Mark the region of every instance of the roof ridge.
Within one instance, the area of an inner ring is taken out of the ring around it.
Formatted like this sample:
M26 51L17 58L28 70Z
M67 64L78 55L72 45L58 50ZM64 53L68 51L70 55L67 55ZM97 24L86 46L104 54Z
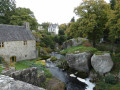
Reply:
M25 26L14 25L2 24L0 24L1 25L14 27L23 27Z

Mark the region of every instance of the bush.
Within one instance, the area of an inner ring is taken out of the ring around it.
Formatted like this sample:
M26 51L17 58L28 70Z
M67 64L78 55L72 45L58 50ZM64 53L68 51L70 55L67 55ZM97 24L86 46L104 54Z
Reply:
M51 57L51 61L53 62L57 60L57 58L55 57Z
M91 47L93 46L89 43L87 42L83 44L83 46L87 47Z
M109 84L112 84L113 85L117 83L117 82L114 76L110 74L111 75L107 75L105 78L105 82Z

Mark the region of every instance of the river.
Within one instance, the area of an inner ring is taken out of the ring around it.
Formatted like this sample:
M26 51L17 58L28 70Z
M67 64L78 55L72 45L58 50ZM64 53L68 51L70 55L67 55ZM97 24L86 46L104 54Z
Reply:
M83 79L79 77L77 77L73 74L69 75L64 71L61 69L57 67L56 68L56 64L52 62L48 61L47 63L46 61L46 64L48 68L52 74L54 76L58 79L65 83L66 85L66 90L93 90L93 89L95 86L95 84L90 82L89 80L91 80L89 78ZM63 58L65 59L65 57L57 53L54 52L49 55L54 56L58 59Z

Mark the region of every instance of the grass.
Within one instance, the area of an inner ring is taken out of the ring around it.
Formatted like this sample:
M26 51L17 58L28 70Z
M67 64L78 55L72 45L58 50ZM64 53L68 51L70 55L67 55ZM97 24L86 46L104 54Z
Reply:
M0 66L0 75L3 69L1 65Z
M95 90L120 90L120 82L116 82L118 83L114 85L106 83L105 84L104 78L101 78L99 82L96 83L96 85Z
M92 47L79 46L75 46L77 47L72 47L61 51L60 53L64 55L68 53L75 53L75 51L84 52L92 52L93 53L97 51L97 49Z
M42 59L40 58L33 60L28 60L20 61L15 63L15 69L18 70L26 69L32 67L37 67L38 71L38 77L39 75L41 70L43 70L45 74L45 75L47 78L51 78L52 76L52 75L49 70L45 68L45 63L46 65L45 61L39 59Z
M40 56L39 58L32 60L26 60L20 61L15 63L15 66L16 70L26 69L31 67L34 63L38 63L38 64L42 62L36 62L42 58Z

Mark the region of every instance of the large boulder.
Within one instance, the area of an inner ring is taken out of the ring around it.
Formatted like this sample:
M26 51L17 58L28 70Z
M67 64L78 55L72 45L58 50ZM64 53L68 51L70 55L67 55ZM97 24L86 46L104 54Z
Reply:
M30 68L21 70L13 72L9 75L11 77L15 79L16 80L18 80L26 82L32 84L36 86L41 86L41 84L45 82L46 78L43 72L41 71L39 76L38 78L37 68L36 67L32 67Z
M45 90L45 89L35 86L31 84L26 83L18 80L14 80L13 78L7 76L1 75L0 76L0 90Z
M113 66L113 62L111 57L109 53L105 53L101 55L98 55L94 54L91 59L91 62L92 66L96 72L97 72L102 75L105 73L109 72L112 68Z
M66 57L67 62L69 66L70 67L83 72L87 72L88 73L89 72L90 62L90 61L92 54L88 52L82 52L84 53L72 54L67 54Z
M65 49L75 46L77 46L81 45L86 42L88 42L88 39L84 38L83 38L77 37L79 38L74 38L67 41L63 43L62 48Z

